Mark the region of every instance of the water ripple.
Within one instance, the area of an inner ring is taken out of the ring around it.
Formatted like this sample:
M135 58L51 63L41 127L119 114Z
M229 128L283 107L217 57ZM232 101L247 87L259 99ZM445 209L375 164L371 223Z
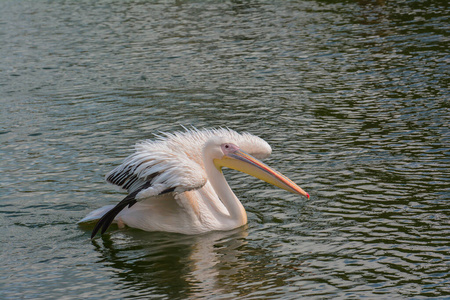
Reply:
M93 298L104 297L129 298L191 299L332 298L440 298L449 295L449 194L450 144L448 86L448 7L441 1L403 1L398 3L381 1L288 1L277 3L262 1L195 2L101 1L84 0L75 2L23 1L0 1L0 71L0 168L1 174L0 216L2 255L0 298ZM132 152L132 145L156 132L180 130L179 124L201 127L223 126L260 135L273 146L273 154L266 162L283 172L311 194L311 200L302 199L230 170L224 174L248 211L249 225L234 231L191 237L162 233L148 233L115 227L100 239L89 241L90 228L77 228L76 222L97 207L118 201L122 196L103 183L103 176Z

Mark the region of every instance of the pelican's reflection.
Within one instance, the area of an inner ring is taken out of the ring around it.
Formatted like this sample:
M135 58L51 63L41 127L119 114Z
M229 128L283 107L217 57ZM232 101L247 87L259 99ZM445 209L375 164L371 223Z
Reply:
M118 231L102 237L103 245L99 242L94 240L93 242L102 259L98 263L112 267L113 276L119 279L119 282L135 290L139 290L141 295L147 293L172 298L191 296L204 296L230 293L230 283L234 281L233 276L244 270L248 270L252 262L246 259L248 255L246 247L248 231L245 226L232 231L222 232L211 232L206 234L194 236L156 232L152 233L133 230Z

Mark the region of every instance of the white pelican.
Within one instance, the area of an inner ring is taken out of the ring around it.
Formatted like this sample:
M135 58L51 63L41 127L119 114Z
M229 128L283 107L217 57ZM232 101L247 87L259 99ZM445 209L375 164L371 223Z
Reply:
M256 159L267 157L272 152L269 144L259 137L246 133L241 134L229 129L198 130L194 128L185 132L163 133L155 140L147 140L135 145L136 152L125 159L123 163L106 175L106 181L128 191L128 195L115 206L109 205L94 211L78 222L81 223L98 220L91 237L92 239L101 228L102 235L114 221L121 227L125 225L147 231L163 231L187 234L197 234L215 230L231 230L247 223L246 211L229 186L222 173L222 166L241 171L293 193L299 194L309 198L309 194L283 175Z

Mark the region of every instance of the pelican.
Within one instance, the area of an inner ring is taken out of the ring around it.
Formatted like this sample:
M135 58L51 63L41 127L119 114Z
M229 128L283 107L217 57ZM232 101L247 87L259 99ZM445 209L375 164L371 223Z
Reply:
M106 175L106 181L127 191L128 195L116 205L109 205L93 211L78 223L98 221L92 232L91 239L101 230L102 235L114 221L121 228L127 226L148 231L162 231L186 234L198 234L210 231L225 231L239 227L247 223L247 216L244 207L229 186L222 172L222 168L226 167L246 173L290 192L308 197L310 195L285 176L258 160L269 156L272 150L268 143L262 139L249 133L239 133L227 128L199 130L194 128L183 131L172 133L160 133L155 140L146 140L135 145L135 153L126 158L123 163Z

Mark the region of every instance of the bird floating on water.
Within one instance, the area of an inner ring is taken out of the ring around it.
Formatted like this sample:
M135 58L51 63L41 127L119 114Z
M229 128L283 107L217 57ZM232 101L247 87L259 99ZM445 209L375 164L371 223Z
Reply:
M285 176L257 160L270 156L271 148L267 142L260 138L248 133L241 134L229 129L210 129L200 130L193 128L184 132L168 133L161 133L156 140L145 140L135 146L136 152L125 159L123 163L106 175L106 181L127 191L128 195L116 205L109 205L93 211L78 223L98 221L92 232L91 239L101 230L102 235L114 221L120 228L125 225L147 231L162 231L186 234L198 234L215 230L231 230L247 223L246 211L229 186L222 172L223 167L231 168L248 174L293 193L302 195L308 198L310 195Z

